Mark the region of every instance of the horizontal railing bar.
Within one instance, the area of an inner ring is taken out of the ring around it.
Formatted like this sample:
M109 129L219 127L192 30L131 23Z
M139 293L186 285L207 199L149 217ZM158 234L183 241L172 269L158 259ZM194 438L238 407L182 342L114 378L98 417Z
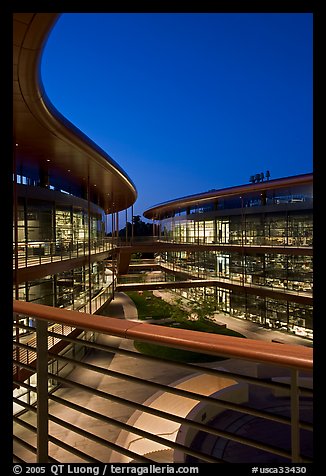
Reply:
M19 418L14 416L13 420L19 425L23 426L26 429L36 434L37 434L37 428L30 424L24 421ZM50 456L49 457L49 462L56 463L60 462L59 461ZM53 438L53 439L57 440L53 437L49 437L49 440ZM59 439L58 442L60 441Z
M35 355L37 352L37 351L36 347L31 346L27 344L25 344L21 342L17 342L13 341L13 346L28 350L29 351L34 353Z
M28 336L30 339L30 341L35 342L36 332L36 328L28 326L22 325L13 325L14 330L15 329L23 329L32 331L25 334L17 336L13 335L13 342L21 342L20 340L21 338L26 339ZM57 323L49 327L48 330L49 331L55 327L62 327L70 330L75 329L74 327L66 325L67 324L61 324ZM62 339L66 334L60 333L56 333L56 332L52 330L53 334L54 333L56 338Z
M89 462L97 463L101 463L101 461L97 460L89 455L67 444L62 441L51 435L49 435L49 441L56 445L61 447L67 451ZM26 429L36 434L37 434L37 428L30 424L22 420L18 417L14 416L13 421L22 426ZM33 409L36 414L36 408L33 407ZM57 460L53 460L54 463Z
M204 401L242 413L249 414L259 417L264 418L284 424L291 424L291 420L289 418L277 415L271 414L270 413L233 403L215 399L204 395L196 394L181 389L177 389L152 382L138 382L150 386L158 386L164 390L169 389L170 393L178 394L187 398L191 398L198 401ZM126 405L141 405L134 402L110 395L104 393L103 397L111 400L118 399L118 403ZM80 386L81 384L63 378L54 374L48 374L53 380L62 381L71 385L72 386ZM312 431L313 427L309 422L299 421L300 428ZM28 370L35 370L34 368L26 364L20 363L15 360L13 362L19 366ZM87 392L95 393L99 391L90 387L84 386ZM153 409L149 410L146 406L146 410L141 410L145 412L153 413ZM18 381L14 381L19 385L26 387L26 383L25 385ZM72 359L73 363L78 365L81 363ZM166 418L171 418L171 414L166 414ZM69 359L64 357L63 356L63 360ZM35 388L31 388L32 391L35 391ZM115 371L107 371L111 373ZM136 376L131 378L136 379ZM201 398L196 398L197 396Z
M22 322L19 321L25 319L23 318L18 318L18 319L16 322L14 319L14 322L13 327L15 328L28 330L32 332L36 332L36 327L30 326L22 323Z
M30 332L21 336L17 336L13 335L14 339L18 337L18 338L21 337L25 338L26 337L30 334L32 334L36 333L36 327L31 326L23 324L18 321L17 323L15 322L14 321L13 328L16 329L21 329L25 330L30 331ZM73 327L71 326L67 326L66 324L62 324L59 323L55 324L51 324L49 328L49 330L55 326L60 326L69 327ZM62 338L63 334L56 334L58 337ZM20 318L21 320L25 318Z
M299 424L300 428L310 431L313 431L313 425L310 423L302 421L300 421ZM14 383L16 383L22 386L27 389L36 393L37 389L34 387L23 382L15 381L14 379ZM206 429L206 432L211 433L211 431L208 431L206 426L201 427L201 424L197 424L199 425L197 429L201 430ZM277 417L276 416L275 421L279 421ZM247 409L247 407L244 407L240 406L240 408L244 408ZM197 422L192 422L193 426ZM21 401L17 400L17 403ZM283 423L282 420L281 423Z
M219 375L224 376L228 378L232 378L252 383L252 384L276 389L280 389L290 391L290 384L283 383L277 382L267 382L260 379L256 379L252 377L247 378L240 375L234 373L230 373L226 371L221 371L213 369L213 370L207 373L214 375ZM298 389L301 395L313 395L313 390L304 387L298 386ZM206 370L212 370L197 366L193 366L189 365L184 367L190 370L201 370L206 373ZM27 350L31 350L35 352L35 348L32 348L26 344L20 343L14 343L19 347L23 348ZM73 342L77 342L88 347L84 340L78 339L69 339L68 340ZM49 353L53 358L68 359L66 357L55 354ZM70 362L74 362L74 364L81 366L89 365L75 360L70 360ZM134 352L126 351L128 355L133 354L132 357L138 358L138 354ZM107 370L103 371L98 367L96 367L99 372L105 373L109 375L111 371ZM99 347L103 348L100 350L107 350L104 345ZM123 375L124 376L117 376L117 378L127 378ZM135 379L137 378L130 376L130 380L134 378ZM92 370L96 371L95 366ZM160 385L152 383L152 385ZM265 418L269 418L268 414ZM95 347L90 345L89 347ZM147 360L151 360L151 356L150 358ZM158 361L160 359L154 359ZM148 381L148 385L150 385Z
M19 457L14 453L13 454L13 462L16 463L25 463L25 461Z
M37 348L21 342L13 342L13 346L19 348L26 350L28 352L33 352L35 355L37 352ZM70 343L66 345L65 350L66 350L70 347L71 347ZM59 354L53 354L57 356ZM66 340L64 339L59 339L62 340ZM81 342L83 342L82 340Z
M290 384L278 382L272 382L266 379L261 379L218 369L213 369L200 366L196 364L190 364L174 361L164 360L164 364L170 365L174 368L176 367L183 369L199 372L214 376L218 375L223 377L232 378L263 387L290 391ZM117 353L134 358L152 362L162 363L162 360L154 356L149 356L124 349L112 347L108 345L105 345L72 337L65 336L61 339L66 340L73 343L77 343L92 348L110 353ZM313 390L302 386L297 386L302 395L313 395ZM61 336L49 330L49 335L53 335L55 338Z
M12 361L15 366L23 368L30 371L34 373L36 373L36 367L34 367L28 364L26 364L20 361L15 360L17 359L12 359ZM22 385L22 382L17 380L13 381L19 385ZM54 361L52 360L48 362L49 365ZM36 361L36 359L31 362L35 363Z
M17 443L26 448L31 452L36 454L37 450L36 448L20 438L15 435L13 435L13 439L17 441ZM35 434L37 431L37 429L31 425L19 419L15 419L16 423L19 424L24 427L30 431L33 431ZM59 461L50 456L49 457L49 462L54 463L58 463Z
M13 397L13 402L19 405L32 412L36 413L36 407L18 399L17 397ZM14 418L16 418L15 416Z
M29 370L35 373L36 373L36 368L22 362L18 361L15 359L12 360L12 361L14 365L16 365L18 367L25 368L23 369Z
M240 358L250 361L267 363L300 370L311 370L313 366L313 351L309 347L275 343L231 336L226 336L185 329L169 328L136 321L129 321L97 315L93 315L72 310L68 310L17 300L13 300L13 311L17 313L82 329L86 329L132 340L137 340L199 352L203 352L210 355Z
M27 449L31 452L36 454L37 453L37 449L36 448L20 438L14 435L13 436L13 440L17 442L19 444ZM50 456L49 456L48 460L52 463L59 463L59 461ZM21 461L25 463L25 461L21 459ZM18 458L20 457L15 456Z
M139 460L136 462L145 462L143 463L153 462L153 461L145 457L139 455L131 451L117 445L106 440L83 429L69 423L50 414L49 415L49 419L55 423L83 436L90 440L100 444L126 456Z
M93 463L101 463L101 461L96 459L85 453L77 449L50 435L49 436L49 441L54 444L62 448L68 452L75 455L88 462Z
M35 454L36 456L37 449L33 446L28 443L24 440L20 438L15 435L13 435L13 440L17 442L17 443L30 451L30 452Z
M313 431L313 424L309 423L310 422L305 422L299 421L299 428L309 431Z
M275 421L285 424L291 425L291 418L274 415L270 413L242 405L217 399L212 397L197 393L146 380L143 379L107 369L101 368L87 363L74 360L65 356L56 355L48 353L53 357L95 372L116 378L139 384L169 393L194 400L223 407L232 410Z
M18 417L14 416L13 419L14 422L22 426L26 429L33 433L37 434L37 428L29 423L23 420L22 420Z
M35 393L37 393L37 388L35 385L35 387L26 383L27 382L23 382L13 379L13 383L23 387ZM17 402L21 402L22 401L17 398ZM50 391L50 392L51 393L53 390ZM12 397L15 398L17 397ZM36 405L36 402L35 403ZM34 409L34 406L33 407ZM36 413L36 410L35 411Z
M220 371L216 369L208 369L204 367L188 365L182 367L190 370L203 371L201 372L216 376L217 375L224 376L228 378L233 378L244 381L249 382L255 385L263 386L271 388L280 389L290 391L290 384L285 383L273 382L269 382L265 380L259 379L252 377L248 377L225 371ZM68 340L69 342L73 342L78 343L87 347L95 347L92 345L88 345L88 341L86 341L79 339L68 338L68 339L65 338L61 340ZM36 349L31 347L27 344L14 342L14 345L18 347L26 350L30 350L36 353ZM298 386L300 393L309 395L313 394L313 390ZM130 356L132 358L138 358L139 354L131 351L126 351L126 355ZM55 358L64 358L59 354L53 354L50 352L48 354ZM162 363L162 360L146 356L148 361L154 360ZM73 361L78 365L84 365L79 361ZM111 351L104 348L107 346L100 346L102 350ZM176 366L179 367L179 362L176 362Z
M36 373L36 368L28 364L18 361L15 359L12 360L12 361L14 365L15 366L28 370L34 373ZM18 380L13 380L13 383L15 383L20 386L21 385L24 383ZM54 361L49 361L48 363L49 365ZM36 358L35 360L32 362L36 362Z
M160 418L170 420L182 424L186 424L202 431L234 441L265 450L270 452L274 452L279 449L270 446L258 443L256 441L241 437L228 432L209 427L194 421L188 420L166 412L145 406L145 405L130 401L123 398L108 394L96 389L93 389L82 384L60 377L50 374L51 378L62 382L70 386L78 388L92 394L113 402L132 407L143 412L152 414ZM291 454L283 451L278 451L277 454L291 458ZM59 398L53 395L49 397L54 399ZM84 407L80 407L81 412L85 411Z
M277 415L271 415L270 413L261 411L262 410L256 410L249 407L244 406L221 401L217 402L216 399L210 399L213 400L208 403L213 403L218 405L225 406L236 411L240 413L249 413L255 416L272 420L281 423L287 424L291 423L288 418ZM313 431L313 424L303 421L299 421L299 427L305 430ZM18 380L14 380L14 383L16 383L27 389L36 393L36 388L29 385L24 382L19 382ZM174 387L164 386L164 389L174 390ZM63 360L71 360L79 364L79 362L65 357ZM200 397L199 401L206 396L198 394ZM192 393L185 391L181 390L181 392ZM149 382L143 382L145 385ZM177 393L172 391L171 393ZM100 370L105 370L104 368Z
M74 403L58 397L52 395L51 399L63 405L73 409L79 412L83 411L82 412L89 416L94 418L105 422L110 425L118 427L123 430L143 437L144 438L174 449L177 449L188 454L199 458L212 463L223 462L223 461L204 454L167 439L148 432L148 431L140 429L98 413L94 411L80 406Z
M15 379L12 380L13 383L23 387L30 391L37 393L37 388L35 385L35 387L31 385L26 383L27 382L22 382Z

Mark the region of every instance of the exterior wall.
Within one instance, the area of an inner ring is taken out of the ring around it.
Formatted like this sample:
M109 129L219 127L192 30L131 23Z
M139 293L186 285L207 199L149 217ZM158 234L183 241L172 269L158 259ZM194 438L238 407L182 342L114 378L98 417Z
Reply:
M28 185L16 184L17 199L14 203L14 215L17 219L13 222L14 266L17 274L18 269L29 269L38 265L45 265L49 274L40 278L21 282L14 282L13 291L13 298L55 307L77 310L81 312L96 313L113 295L113 275L107 272L104 260L92 261L87 258L93 253L112 247L112 243L105 241L104 213L96 204L90 203L82 197L61 191L50 189L37 183ZM27 327L19 330L19 339L22 335L27 340L33 337L35 324L32 319L22 317L19 322ZM72 355L83 358L86 349L81 345L68 343L60 353L68 357ZM14 396L27 403L34 404L37 395L22 386L14 390ZM73 367L65 362L49 363L49 372L63 376L72 371ZM88 263L78 267L71 267L71 259L84 256ZM83 332L79 337L83 339L95 340L95 333ZM54 268L59 261L64 264L64 271L55 273ZM26 381L30 385L35 385L36 376L31 374ZM14 413L22 411L23 407L14 404ZM49 391L58 383L49 381ZM14 334L17 339L18 330L14 328Z
M52 190L37 183L33 185L17 184L17 208L13 211L18 220L13 224L14 248L13 260L19 269L31 269L30 266L45 265L49 274L36 279L30 279L24 282L14 283L13 298L46 305L95 313L113 294L113 277L106 272L106 266L103 260L93 261L71 269L70 259L83 257L87 258L90 254L109 249L113 246L110 240L105 239L105 231L104 212L95 203L90 203L82 197L56 190ZM53 263L57 263L65 259L66 266L64 271L54 272ZM101 298L96 299L99 294Z
M39 256L60 256L75 252L80 256L84 254L90 242L91 249L103 243L105 235L104 211L92 203L89 211L87 200L63 192L53 191L39 187L21 186L18 189L17 210L17 223L14 223L13 234L15 243L15 228L17 224L17 244L19 265L23 262L27 265L37 261ZM88 213L90 217L90 224L88 220Z
M201 251L198 245L198 251L174 251L162 253L160 257L162 266L175 272L180 271L194 278L217 278L247 286L265 288L270 290L290 292L311 297L313 289L313 259L311 251L313 244L313 201L312 184L271 190L262 193L256 192L252 194L248 191L240 196L224 197L206 203L204 207L192 206L171 212L161 219L159 235L160 239L177 243L185 243L226 245L225 250L221 249ZM279 329L312 339L312 306L275 298L258 296L242 292L217 288L196 288L175 291L194 301L204 294L215 295L218 309L240 318L252 320L267 327ZM232 245L236 246L237 250L232 251ZM249 249L255 246L255 251Z

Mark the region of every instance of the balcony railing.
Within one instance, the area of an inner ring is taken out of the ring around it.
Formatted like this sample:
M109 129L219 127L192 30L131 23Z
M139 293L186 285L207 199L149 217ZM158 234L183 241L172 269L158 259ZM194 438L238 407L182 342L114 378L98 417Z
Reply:
M98 253L111 250L115 245L114 239L106 236L105 238L91 239L89 244L87 240L69 242L65 243L61 241L52 241L20 243L17 244L17 264L19 268L44 264L85 256L89 255L89 248L91 254ZM13 264L15 268L16 257L14 248L13 255Z
M203 333L81 313L14 300L14 327L26 327L26 316L32 317L36 323L36 346L14 339L14 366L34 373L37 377L33 381L19 379L19 372L14 379L14 386L25 389L37 396L32 400L14 397L14 402L21 410L14 415L14 460L32 463L61 462L140 462L186 463L190 461L214 463L230 462L223 457L224 449L231 444L242 448L241 454L246 458L246 451L256 451L260 460L303 463L312 461L311 447L312 433L311 415L313 358L312 348ZM133 346L134 340L213 356L213 362L201 364L174 362L138 353ZM72 328L98 336L96 341L87 341L75 334L65 335L48 324ZM69 354L49 348L50 339L63 339L72 350ZM198 435L216 440L213 452L198 444ZM75 346L83 346L91 351L88 358L80 359L74 351ZM225 426L215 423L227 413L232 422ZM272 442L265 439L255 428L263 428L265 434L276 435ZM246 434L240 431L242 426L249 418L251 431ZM31 353L28 363L19 357L22 350ZM65 371L54 371L60 364ZM278 445L281 434L286 441Z
M283 283L280 279L272 278L264 278L264 284L256 284L252 282L252 276L245 273L245 268L243 268L242 272L235 274L235 273L225 276L226 273L223 274L216 271L208 271L205 268L198 265L181 265L177 263L164 260L162 259L157 259L157 263L163 270L166 269L175 272L183 273L188 275L190 279L216 280L217 283L228 283L242 286L246 288L258 289L267 289L272 290L286 294L296 296L300 295L312 299L313 284L312 282L302 283L297 282L296 286L290 281L285 279Z
M269 237L257 237L254 239L250 237L237 237L227 241L215 240L208 236L204 237L192 236L194 237L166 236L163 235L159 236L120 236L112 238L117 246L140 245L138 244L150 245L155 243L162 244L162 243L181 246L190 245L188 246L197 245L208 246L212 249L229 249L241 247L256 248L254 247L268 248L275 248L278 252L278 249L290 250L293 248L298 248L302 249L302 255L306 252L309 253L312 249L313 244L312 239L303 239L288 237Z

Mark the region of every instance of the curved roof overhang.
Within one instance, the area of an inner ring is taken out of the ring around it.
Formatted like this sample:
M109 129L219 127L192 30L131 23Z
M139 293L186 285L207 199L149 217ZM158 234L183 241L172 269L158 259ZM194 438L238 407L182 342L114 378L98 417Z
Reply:
M20 165L37 168L45 168L48 174L85 188L89 183L89 198L108 213L119 211L127 208L134 203L137 197L137 190L129 177L113 159L82 132L59 113L47 97L40 77L40 65L42 53L47 37L60 15L56 13L14 13L13 44L13 94L13 130L15 145L15 158L18 170Z
M303 174L300 175L266 181L257 183L249 184L201 193L180 198L159 204L147 210L143 213L144 217L150 219L160 219L168 214L188 207L207 204L212 201L228 197L233 197L250 193L254 193L294 186L313 184L313 174Z

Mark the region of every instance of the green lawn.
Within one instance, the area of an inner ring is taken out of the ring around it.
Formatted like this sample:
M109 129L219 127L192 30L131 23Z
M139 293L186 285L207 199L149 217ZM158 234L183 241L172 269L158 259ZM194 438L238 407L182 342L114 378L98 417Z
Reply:
M134 343L135 347L138 351L147 355L151 355L162 359L185 362L198 363L216 361L226 359L223 357L215 357L204 354L177 349L172 348L159 345L135 341ZM171 318L176 307L155 296L149 291L144 291L141 295L136 292L127 292L126 294L133 300L137 307L139 318L144 320L147 318L156 319ZM165 323L160 322L161 325L218 334L229 335L239 337L244 337L243 335L230 329L220 326L213 322L206 319L204 320L192 321L188 320L186 311L181 312L179 311L177 320L170 320Z

